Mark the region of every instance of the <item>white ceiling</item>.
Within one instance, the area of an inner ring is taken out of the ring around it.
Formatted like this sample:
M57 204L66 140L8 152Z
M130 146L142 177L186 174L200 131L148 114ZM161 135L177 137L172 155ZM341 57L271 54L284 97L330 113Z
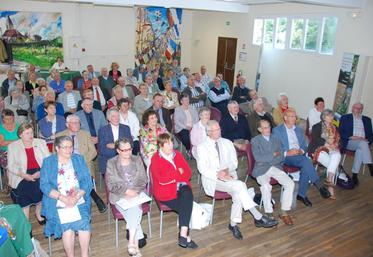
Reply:
M316 5L338 7L358 9L362 9L366 0L47 0L51 2L65 2L86 3L90 3L95 5L114 6L154 6L171 7L187 9L198 10L220 11L229 12L248 13L251 5L275 4L290 3L296 3ZM32 1L44 1L42 0L29 0Z

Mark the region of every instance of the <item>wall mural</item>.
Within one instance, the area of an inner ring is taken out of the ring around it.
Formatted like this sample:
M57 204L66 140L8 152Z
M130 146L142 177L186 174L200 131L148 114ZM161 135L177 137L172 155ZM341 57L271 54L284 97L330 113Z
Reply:
M182 9L177 8L147 7L138 7L136 10L137 19L136 32L136 46L135 65L146 64L149 68L153 69L156 64L170 64L175 59L180 60L181 52L180 35L180 31L182 20Z
M0 31L1 39L0 48L1 56L0 61L16 66L26 66L29 64L33 64L41 68L50 68L56 60L57 57L63 57L62 24L60 13L43 13L29 12L7 11L0 11Z

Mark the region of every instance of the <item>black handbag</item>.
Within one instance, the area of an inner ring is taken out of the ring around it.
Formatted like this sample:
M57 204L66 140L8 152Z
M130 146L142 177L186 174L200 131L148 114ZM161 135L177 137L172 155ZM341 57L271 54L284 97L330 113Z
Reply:
M18 116L28 116L28 111L27 110L19 109L17 110L16 111Z

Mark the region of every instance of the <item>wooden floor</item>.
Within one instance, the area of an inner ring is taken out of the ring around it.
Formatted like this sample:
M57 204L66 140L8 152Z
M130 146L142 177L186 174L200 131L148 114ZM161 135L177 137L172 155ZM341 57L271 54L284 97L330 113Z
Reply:
M364 257L373 256L373 189L373 179L367 169L365 175L360 177L360 186L352 190L343 190L337 187L337 201L322 199L314 187L310 188L309 197L313 204L313 208L307 208L303 205L298 203L296 210L292 211L292 216L296 225L289 227L281 223L276 228L266 229L254 227L253 219L249 213L244 213L243 222L239 226L244 237L241 241L234 239L231 233L227 228L231 204L230 201L218 201L215 208L213 225L203 230L197 230L190 232L193 238L199 245L198 250L182 249L177 244L176 213L165 213L163 222L164 226L162 239L159 238L159 226L160 220L159 211L154 203L152 209L152 238L148 239L148 244L142 250L143 256L156 257L193 257L212 256L216 257L269 256L302 257L311 256L324 257L328 256L332 257L339 256ZM91 256L102 257L127 256L125 234L125 222L120 220L119 248L115 248L115 224L111 218L111 225L108 225L108 215L99 213L95 205L92 206L92 227ZM44 238L41 226L36 223L34 215L30 215L35 237L40 241L42 247L46 250L48 249L48 240ZM61 240L52 241L53 256L64 256ZM195 198L198 196L199 188L196 173L192 181ZM239 172L241 178L245 178L246 160L241 160ZM144 230L148 234L147 219L145 215L141 223ZM274 187L274 197L278 202L279 194L279 188ZM1 193L0 198L7 203L11 202L10 198ZM247 185L255 186L256 192L260 191L250 178ZM203 196L200 201L211 203L211 199ZM349 172L351 165L351 161L347 160L345 166ZM76 256L79 256L79 247L76 241ZM105 199L103 190L98 189L100 195ZM195 161L190 161L191 166L195 169Z

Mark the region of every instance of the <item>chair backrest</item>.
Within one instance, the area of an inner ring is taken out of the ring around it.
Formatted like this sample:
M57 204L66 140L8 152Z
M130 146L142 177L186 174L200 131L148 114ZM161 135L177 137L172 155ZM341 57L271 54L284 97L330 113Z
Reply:
M253 170L255 165L255 161L252 151L251 145L252 144L248 143L246 154L247 154L247 174L248 176L252 176Z
M216 108L212 106L208 107L210 108L211 114L211 119L213 120L217 120L215 121L220 122L222 115L219 109Z
M79 88L78 87L78 81L83 77L79 76L74 77L72 80L74 90L75 89Z
M130 87L132 90L135 96L139 95L140 93L139 89L135 86L131 84L127 84L126 86Z

